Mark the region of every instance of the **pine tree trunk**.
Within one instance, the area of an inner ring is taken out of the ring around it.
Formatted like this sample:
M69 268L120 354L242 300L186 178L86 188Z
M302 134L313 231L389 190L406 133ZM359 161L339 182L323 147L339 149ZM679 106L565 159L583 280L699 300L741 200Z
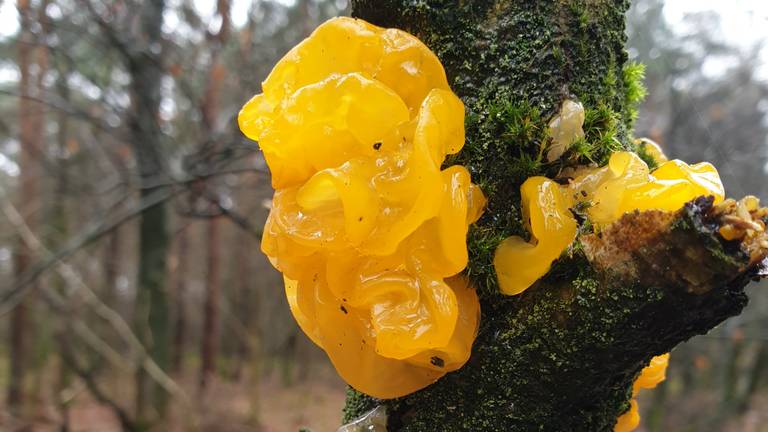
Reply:
M219 217L213 217L208 221L206 246L207 254L206 295L204 307L204 318L202 334L201 355L201 367L199 381L201 390L205 391L210 379L215 373L219 341L219 305L221 293L220 271L221 267L221 221ZM215 149L219 147L216 137L219 112L219 100L222 84L226 74L226 70L221 58L222 52L230 35L230 4L228 0L219 0L217 4L217 13L221 20L221 25L219 29L210 41L211 60L205 93L201 102L202 122L208 145Z
M161 59L158 53L162 46L162 24L165 0L149 0L141 3L139 13L139 32L135 37L135 45L128 48L137 50L126 58L131 78L132 111L129 122L132 146L136 159L141 182L140 199L149 200L168 187L165 160L162 150L163 134L159 125L160 85L163 74ZM161 203L145 210L139 220L139 256L137 284L137 293L134 316L136 333L155 362L164 370L168 370L170 341L169 318L169 305L166 287L166 261L169 244L167 213L166 206ZM136 377L136 417L139 424L146 425L163 417L168 395L140 368Z
M199 380L201 390L205 390L210 380L215 373L218 348L219 326L220 278L220 226L221 220L217 216L207 221L207 239L206 243L207 255L206 294L203 313L204 320L202 332L201 355L201 366Z
M190 225L181 229L177 236L177 264L175 274L175 294L174 292L175 313L173 343L173 351L171 365L171 369L175 375L180 376L182 371L186 349L187 337L187 326L188 324L186 302L187 291L189 252L189 235Z
M33 101L39 92L45 65L38 60L45 60L44 55L40 52L43 48L35 46L36 37L32 30L32 22L36 20L35 10L28 1L18 1L17 5L20 21L20 35L17 45L17 62L20 74L18 107L20 152L19 205L31 228L35 230L38 201L34 199L39 193L39 165L37 161L41 150L42 134L41 124L44 113L41 107ZM33 360L29 343L32 339L34 325L31 312L35 295L23 297L10 314L9 333L9 375L7 391L7 405L10 413L15 416L23 416L27 397L26 384L28 373ZM18 276L23 275L31 264L31 252L22 239L18 237L13 254L14 273Z
M562 166L539 161L547 123L565 98L576 98L586 106L586 143L580 163L605 163L612 150L635 150L629 135L637 103L637 76L627 66L625 16L630 0L424 0L352 0L353 15L385 27L397 27L415 34L441 58L454 91L465 101L467 141L460 155L448 163L466 165L490 200L484 215L468 236L470 262L467 271L480 296L483 316L469 363L425 389L397 400L379 401L350 390L345 411L347 421L380 404L387 405L389 431L612 431L618 416L628 409L633 379L651 357L670 351L675 345L740 312L747 300L743 292L749 264L734 251L725 251L704 222L711 204L702 199L671 216L652 211L627 216L602 235L580 235L569 255L557 261L548 275L518 297L500 296L491 261L498 241L512 234L525 235L520 215L519 186L533 174L554 178ZM623 251L631 238L637 247L624 254L609 251Z
M64 111L59 111L56 116L57 128L57 152L54 196L50 211L49 224L53 232L50 247L55 250L63 246L69 234L69 222L67 200L70 187L70 181L68 151L68 144L70 137L70 117ZM65 352L70 349L71 337L68 324L65 318L58 321L55 332L57 355L57 375L54 386L55 404L60 416L58 432L70 432L70 401L67 391L72 382L72 372L64 360ZM54 62L58 77L55 86L59 97L68 104L71 100L71 94L68 82L69 72L67 66ZM65 289L65 280L57 275L51 282L54 289L61 292Z
M104 252L103 262L104 286L104 303L113 309L118 311L121 309L118 300L118 286L121 267L121 262L122 240L123 234L120 227L116 227L108 234L106 248Z

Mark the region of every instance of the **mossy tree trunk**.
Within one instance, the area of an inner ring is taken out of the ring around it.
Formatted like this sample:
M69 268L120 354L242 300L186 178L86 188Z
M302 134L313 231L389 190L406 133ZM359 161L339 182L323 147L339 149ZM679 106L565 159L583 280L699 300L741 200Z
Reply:
M465 164L490 200L486 212L469 234L470 263L467 272L480 293L483 317L469 364L429 387L399 400L379 401L350 390L344 417L347 421L382 403L388 407L390 431L611 431L619 415L628 409L633 379L653 356L670 351L675 345L740 312L747 301L742 289L756 264L738 247L727 247L714 236L718 223L711 215L711 201L702 198L674 215L651 212L630 215L601 236L583 232L568 252L556 262L549 274L520 296L500 296L492 266L494 247L507 235L527 235L521 222L519 187L531 175L554 177L566 166L605 162L613 150L635 150L630 136L637 105L642 96L637 67L627 63L625 21L629 0L353 0L353 15L385 27L397 27L413 33L438 54L446 69L452 87L467 105L467 140L464 150L448 164ZM546 125L565 98L578 98L586 107L586 140L560 161L547 164L541 156L546 145Z

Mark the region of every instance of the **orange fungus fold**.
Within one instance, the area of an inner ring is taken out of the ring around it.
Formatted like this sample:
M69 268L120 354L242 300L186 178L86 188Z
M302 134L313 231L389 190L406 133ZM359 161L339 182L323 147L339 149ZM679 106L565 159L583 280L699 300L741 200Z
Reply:
M323 348L341 376L356 389L378 398L400 397L427 386L447 372L460 368L468 359L478 326L479 305L476 293L459 274L467 265L466 233L469 225L479 217L486 200L463 166L441 167L447 155L457 153L464 144L464 105L448 86L444 70L436 56L414 36L396 29L383 29L353 18L335 18L323 24L279 61L263 84L263 92L248 101L237 118L244 135L258 141L270 170L275 193L262 238L262 249L285 278L285 293L296 321L313 342Z

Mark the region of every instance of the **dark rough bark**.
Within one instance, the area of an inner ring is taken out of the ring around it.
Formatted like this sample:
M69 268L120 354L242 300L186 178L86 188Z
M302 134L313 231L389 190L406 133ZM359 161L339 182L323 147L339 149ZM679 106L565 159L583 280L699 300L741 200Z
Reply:
M379 401L350 390L344 417L348 420L379 404L388 405L390 431L611 431L618 416L628 409L632 381L651 357L670 351L674 346L740 312L748 300L742 290L755 264L737 245L721 243L716 236L717 221L709 220L710 203L699 200L673 216L650 212L626 216L613 233L600 238L585 232L553 267L549 274L520 296L500 296L492 265L493 251L500 240L512 234L526 235L519 214L519 185L531 175L555 176L564 166L605 161L613 150L636 150L629 137L638 96L634 67L626 64L624 21L629 0L424 0L353 0L353 15L385 27L397 27L414 33L439 55L453 88L467 105L467 140L464 150L450 162L466 165L490 199L484 216L469 232L470 263L467 272L480 293L482 312L480 329L469 363L426 389L396 400ZM584 103L586 141L557 162L548 164L540 158L547 122L564 98L575 97ZM624 252L609 263L605 253L618 245ZM634 236L638 237L630 250L621 246Z

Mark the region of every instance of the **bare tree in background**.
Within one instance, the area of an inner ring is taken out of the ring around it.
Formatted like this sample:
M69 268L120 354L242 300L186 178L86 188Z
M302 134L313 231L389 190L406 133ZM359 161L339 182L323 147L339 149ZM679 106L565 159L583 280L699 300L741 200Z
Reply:
M45 27L41 26L37 35L32 30L32 24L45 14L46 1L36 9L28 0L18 0L17 5L21 31L17 44L18 65L20 74L18 108L19 115L20 169L20 190L18 200L31 225L36 228L40 202L37 198L39 193L38 178L40 167L38 160L42 151L44 112L41 106L33 100L41 91L43 78L47 68L47 49L34 43L38 37L44 38L42 31ZM30 316L34 307L34 297L28 297L21 300L11 313L10 322L10 357L7 401L12 414L17 416L22 414L25 397L29 365L32 362L30 344L34 336L34 318ZM14 268L17 275L22 275L29 269L31 262L31 254L28 247L20 238L15 246L14 257Z
M206 297L204 307L204 317L201 350L201 367L199 380L201 388L204 392L211 377L215 372L219 333L219 310L221 291L221 218L214 214L207 223L207 237L208 243L206 285ZM203 135L208 146L215 148L219 147L216 124L219 116L219 109L221 88L227 72L221 57L231 31L231 6L229 0L217 0L217 14L221 23L216 33L208 35L210 59L210 65L203 98L201 102L202 122ZM218 198L215 194L211 197L218 205Z

